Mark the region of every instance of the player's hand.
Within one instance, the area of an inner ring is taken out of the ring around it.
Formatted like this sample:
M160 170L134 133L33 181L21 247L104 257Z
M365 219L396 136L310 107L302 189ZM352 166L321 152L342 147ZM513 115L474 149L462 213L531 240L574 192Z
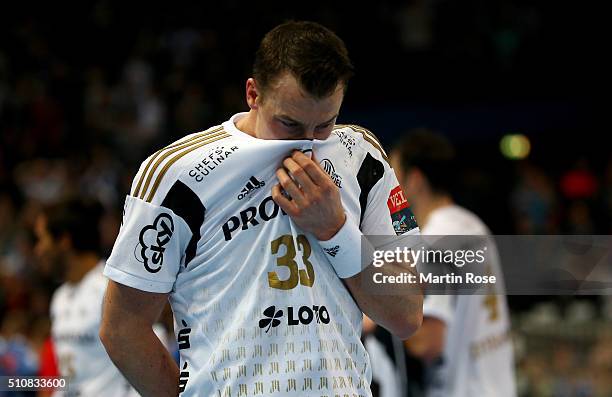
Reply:
M320 166L314 157L311 159L301 152L296 150L287 158L283 162L283 167L275 171L280 184L273 185L272 192L272 198L295 222L302 229L313 234L318 240L325 241L333 237L340 229L344 223L346 217L341 201L339 189L333 182L329 176ZM283 189L291 197L289 198L282 194Z

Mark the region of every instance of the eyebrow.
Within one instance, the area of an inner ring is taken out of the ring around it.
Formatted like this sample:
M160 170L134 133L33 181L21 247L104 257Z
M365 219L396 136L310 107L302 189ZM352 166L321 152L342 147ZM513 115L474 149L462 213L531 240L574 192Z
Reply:
M301 122L297 121L286 115L280 115L276 117L280 119L282 118L286 121L298 124L299 125L303 125ZM337 118L339 114L336 114L330 119L329 120L319 124L320 125L322 125L330 123L335 119Z

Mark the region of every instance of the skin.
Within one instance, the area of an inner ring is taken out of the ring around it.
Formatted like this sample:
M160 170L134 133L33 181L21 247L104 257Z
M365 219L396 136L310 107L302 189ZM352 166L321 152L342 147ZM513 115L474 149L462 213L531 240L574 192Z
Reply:
M50 258L61 263L65 268L64 280L72 284L80 282L87 273L91 270L99 263L101 258L94 252L81 252L74 249L70 235L64 233L55 240L47 228L46 218L41 214L36 220L34 226L34 232L36 239L35 253L37 257L47 261Z
M124 376L142 396L178 396L178 390L179 368L169 353L155 334L152 328L167 302L168 294L148 293L109 281L103 305L103 317L100 333L100 337L111 359Z
M283 73L271 86L266 88L264 95L254 78L249 78L246 83L246 101L250 109L248 115L237 122L237 128L259 139L327 139L331 134L344 97L344 84L339 84L330 96L323 98L315 98L304 91L294 77L288 73Z
M420 169L413 167L407 170L403 169L397 152L393 151L390 157L390 163L394 170L407 200L411 203L411 208L419 224L422 228L427 224L430 214L437 209L455 204L450 195L446 194L437 193L432 190L425 175Z
M110 281L105 300L103 320L100 336L111 358L140 393L144 396L168 396L177 394L178 368L172 363L150 329L166 301L169 294L154 294L135 290ZM246 81L246 101L250 109L248 115L237 122L238 129L259 139L326 139L330 136L342 103L345 87L341 84L326 98L315 98L305 92L291 74L285 73L263 91L252 77ZM300 228L311 233L320 241L328 240L338 232L346 220L338 188L320 166L315 156L311 158L296 150L286 158L276 173L279 183L272 187L272 198L293 220ZM381 271L386 274L396 274L409 270L401 265L389 264L380 268L369 267L356 276L344 280L361 310L377 322L402 338L408 337L420 326L422 315L422 297L420 290L409 294L403 291L393 295L374 295L363 289L364 279L370 280L374 271ZM281 187L291 196L291 201L281 193Z
M410 202L416 218L422 227L426 226L432 212L440 208L454 204L451 195L438 193L432 190L423 172L417 168L404 169L401 165L399 153L393 151L390 157L390 162L394 169L406 198ZM442 355L446 336L446 324L437 318L425 316L421 327L408 339L404 343L407 350L414 356L430 363Z

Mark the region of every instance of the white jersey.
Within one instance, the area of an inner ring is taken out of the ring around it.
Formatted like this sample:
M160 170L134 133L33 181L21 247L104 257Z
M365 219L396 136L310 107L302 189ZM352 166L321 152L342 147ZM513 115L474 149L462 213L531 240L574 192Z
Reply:
M401 194L397 181L376 138L368 131L355 126L337 126L328 140L259 140L238 130L234 124L240 114L219 126L188 136L150 156L141 166L125 204L123 224L104 273L116 282L145 291L170 294L180 354L180 392L185 396L214 396L229 397L267 395L298 396L370 396L371 373L367 354L360 340L362 313L314 237L298 228L271 198L271 187L278 182L274 172L293 150L312 151L339 189L348 220L357 223L365 234L398 234L418 232L407 206L391 206L390 196Z
M510 322L499 259L494 245L489 244L492 248L488 262L498 280L491 295L430 295L425 297L423 312L424 317L434 317L443 321L447 326L445 346L442 359L431 367L427 396L432 397L450 396L455 397L481 396L494 397L506 397L516 396L516 391L512 345L510 337ZM456 205L452 205L432 211L427 223L422 229L422 235L490 235L488 228L474 213Z
M102 302L108 280L103 275L104 262L102 262L87 273L79 283L65 283L56 290L51 301L51 334L60 374L69 378L69 390L64 392L56 391L53 396L80 396L84 397L129 396L134 396L138 395L121 374L111 361L98 336L101 320Z
M405 382L406 378L406 370L405 363L399 360L405 360L404 351L404 346L402 341L392 336L389 340L393 349L392 353L388 350L389 346L385 345L383 342L373 335L369 335L364 338L364 343L369 355L372 367L372 377L373 381L378 387L378 397L405 397L407 393Z

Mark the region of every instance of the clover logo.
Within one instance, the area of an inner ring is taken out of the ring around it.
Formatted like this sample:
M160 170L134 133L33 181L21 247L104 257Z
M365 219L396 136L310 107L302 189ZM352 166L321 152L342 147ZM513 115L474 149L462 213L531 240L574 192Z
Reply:
M270 328L279 326L281 321L277 318L281 318L283 315L283 311L281 310L276 311L275 305L269 307L264 310L263 314L266 318L259 320L259 328L267 328L265 332L267 333Z

